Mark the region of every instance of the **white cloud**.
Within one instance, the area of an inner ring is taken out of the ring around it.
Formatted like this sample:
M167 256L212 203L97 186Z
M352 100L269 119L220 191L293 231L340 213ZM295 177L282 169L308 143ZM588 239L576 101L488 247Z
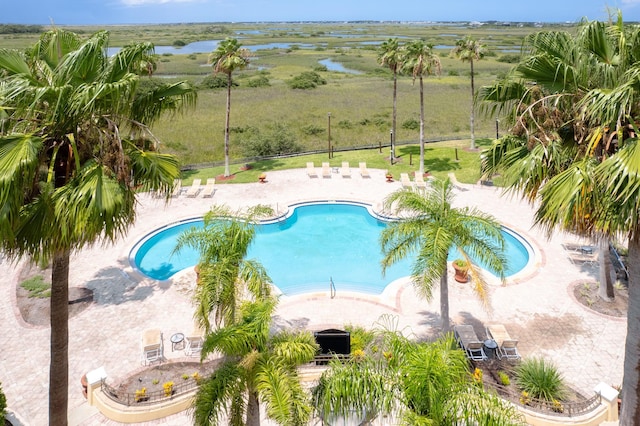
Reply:
M158 4L179 3L184 3L198 1L196 0L121 0L121 3L127 6L132 6L149 5Z
M640 5L640 0L622 0L622 4L625 5Z

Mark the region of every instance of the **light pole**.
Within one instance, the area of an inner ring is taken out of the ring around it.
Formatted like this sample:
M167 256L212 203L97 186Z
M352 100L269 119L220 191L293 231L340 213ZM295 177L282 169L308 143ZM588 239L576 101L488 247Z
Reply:
M390 130L390 160L391 164L393 164L395 157L394 141L394 137L393 130Z
M329 111L327 115L328 119L328 154L330 160L331 158L331 114Z

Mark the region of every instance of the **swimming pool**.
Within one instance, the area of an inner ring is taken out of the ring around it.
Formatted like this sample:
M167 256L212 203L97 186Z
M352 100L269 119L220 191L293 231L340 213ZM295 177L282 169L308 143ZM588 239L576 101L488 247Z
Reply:
M295 206L284 220L260 224L247 257L257 259L263 264L273 282L283 294L289 295L328 290L331 280L338 291L343 290L374 294L380 294L388 284L397 279L410 275L412 260L406 259L388 268L383 278L380 263L382 257L379 240L380 232L387 226L387 222L372 215L365 204L342 203L309 203ZM169 225L154 232L139 242L131 251L131 263L146 276L159 280L166 280L179 271L196 265L200 256L194 249L186 248L173 255L177 237L184 231L195 226L204 226L200 218ZM506 243L506 251L509 264L505 275L510 276L522 270L529 263L530 253L527 243L505 227L503 233ZM458 257L454 250L449 256L450 260Z

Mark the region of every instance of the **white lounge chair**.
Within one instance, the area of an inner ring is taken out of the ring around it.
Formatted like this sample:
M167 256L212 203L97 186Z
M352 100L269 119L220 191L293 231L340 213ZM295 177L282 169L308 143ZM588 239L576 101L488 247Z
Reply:
M307 173L310 178L318 177L315 167L313 162L307 162Z
M401 178L401 182L403 187L409 187L409 188L413 186L412 183L409 178L408 173L401 173L400 178Z
M330 178L331 176L331 169L329 163L330 162L323 162L322 165L322 174L323 178Z
M585 264L592 266L598 262L598 250L594 247L590 245L586 244L572 243L563 243L562 245L569 257L569 260L576 265Z
M496 341L497 345L497 352L498 358L502 359L503 357L511 360L515 359L516 360L521 358L517 348L518 339L512 339L503 324L493 324L486 326L486 333L489 338Z
M414 174L414 181L417 187L422 188L426 188L426 183L424 180L423 176L419 171L415 171Z
M142 343L142 363L145 365L154 361L162 361L163 355L163 343L162 334L159 329L150 329L143 332Z
M349 163L347 162L342 162L341 173L342 177L346 178L347 177L351 177L351 173Z
M215 193L215 182L216 182L215 178L208 178L206 182L205 186L202 191L201 194L202 197L213 197L214 191Z
M198 179L194 179L192 185L188 189L186 193L187 198L188 197L196 197L201 188L201 179L196 178Z
M456 325L454 328L454 336L459 345L465 351L467 358L479 361L483 361L487 359L486 355L483 348L483 342L479 340L472 325Z
M179 179L175 179L172 193L172 197L175 197L180 195L182 188L182 181Z
M369 172L366 165L366 162L360 162L359 165L359 169L360 173L363 178L369 178L370 176Z

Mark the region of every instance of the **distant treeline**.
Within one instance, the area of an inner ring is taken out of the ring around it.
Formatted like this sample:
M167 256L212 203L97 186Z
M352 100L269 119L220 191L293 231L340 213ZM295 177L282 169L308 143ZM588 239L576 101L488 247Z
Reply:
M30 33L39 33L43 32L43 27L40 25L31 25L9 24L0 24L0 34L7 34Z

